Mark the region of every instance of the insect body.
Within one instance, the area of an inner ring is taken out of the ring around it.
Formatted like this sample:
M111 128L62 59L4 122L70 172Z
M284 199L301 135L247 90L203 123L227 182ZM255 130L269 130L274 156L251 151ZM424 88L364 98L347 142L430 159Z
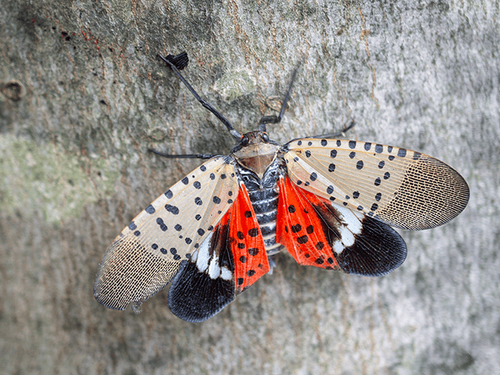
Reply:
M163 58L200 102L220 119L239 143L228 156L190 155L209 159L159 197L127 226L108 249L101 264L94 287L94 295L99 302L112 309L124 309L130 304L136 307L170 283L169 306L173 313L186 321L199 322L212 317L271 269L269 257L286 248L298 263L367 276L382 276L400 266L406 258L406 244L392 226L412 230L428 229L444 224L458 215L468 203L469 190L465 180L453 169L435 158L413 151L374 143L324 138L295 139L281 146L268 138L265 123L280 121L290 93L290 85L279 116L263 117L258 130L241 136L224 117L199 97L178 71L175 60L182 56L187 65L187 56L181 55Z

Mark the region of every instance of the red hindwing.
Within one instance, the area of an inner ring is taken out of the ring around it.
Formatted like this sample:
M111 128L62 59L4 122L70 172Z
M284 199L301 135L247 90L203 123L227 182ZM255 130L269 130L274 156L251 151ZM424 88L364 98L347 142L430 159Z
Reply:
M247 191L244 185L241 183L239 194L230 211L226 216L230 215L230 231L229 235L231 250L234 261L234 277L236 284L236 290L238 294L250 286L263 275L269 272L270 268L268 258L266 252L262 235Z
M308 265L330 269L338 269L339 267L335 259L324 229L325 224L315 210L313 206L320 206L324 204L318 197L292 184L289 177L279 179L279 203L277 215L277 222L276 237L277 241L284 245L297 262L302 265Z

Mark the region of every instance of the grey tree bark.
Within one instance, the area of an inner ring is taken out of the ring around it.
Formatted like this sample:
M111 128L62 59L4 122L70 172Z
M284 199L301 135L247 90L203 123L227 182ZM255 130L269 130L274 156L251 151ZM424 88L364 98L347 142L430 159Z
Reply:
M466 0L346 1L126 1L16 1L0 0L0 283L3 297L0 306L0 373L11 374L487 374L500 373L500 260L495 242L500 238L499 107L499 2ZM165 290L146 303L141 314L108 310L93 300L92 289L97 268L107 246L128 222L161 193L199 164L192 160L162 160L147 152L148 146L170 153L229 153L233 139L213 116L203 109L156 57L157 53L188 52L191 61L184 73L196 88L242 132L254 130L260 116L272 113L298 60L304 59L283 123L269 127L270 136L277 141L338 130L353 118L357 124L347 137L405 147L433 155L455 167L470 183L471 199L465 212L448 225L428 231L403 234L410 252L403 266L383 278L364 278L299 266L286 254L279 255L274 275L266 275L217 316L201 324L184 323L168 311Z

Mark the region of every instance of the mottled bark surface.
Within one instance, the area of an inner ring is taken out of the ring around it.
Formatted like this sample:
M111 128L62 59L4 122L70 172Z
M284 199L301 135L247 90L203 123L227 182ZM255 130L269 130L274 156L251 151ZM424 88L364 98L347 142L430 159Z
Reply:
M500 13L498 1L228 1L16 1L2 0L0 6L0 267L0 373L11 374L489 374L500 372L500 262L498 251L500 204L499 27ZM201 107L179 82L154 56L158 53L177 53L185 49L192 59L185 73L194 86L242 132L251 131L262 114L272 114L273 97L282 95L294 67L303 55L304 59L283 124L269 127L270 136L281 143L293 137L333 132L354 118L356 126L348 137L415 149L439 158L459 170L471 185L471 201L463 214L447 226L427 231L403 234L410 252L404 266L384 277L372 279L298 266L286 253L277 257L278 268L255 284L215 318L201 324L184 323L169 312L164 291L147 302L140 315L104 309L92 296L93 281L104 251L121 229L155 198L199 163L192 160L161 160L147 152L148 146L172 153L229 153L233 140L216 119Z

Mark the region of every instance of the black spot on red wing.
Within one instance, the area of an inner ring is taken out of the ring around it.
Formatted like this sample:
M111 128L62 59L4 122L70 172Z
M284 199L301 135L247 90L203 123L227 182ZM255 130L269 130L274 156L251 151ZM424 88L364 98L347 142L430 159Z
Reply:
M237 232L237 237L241 240L243 240L245 238L244 234L240 231Z
M292 233L296 233L300 231L302 228L300 224L295 224L297 225L292 225L291 227Z
M300 244L304 244L308 242L309 239L307 235L302 236L297 238L297 242Z
M306 231L309 235L310 234L314 232L314 228L313 225L309 225L306 229Z
M321 242L316 243L315 247L316 247L317 250L322 250L324 247L324 243L320 241Z
M189 181L188 177L184 177L181 181L183 184L187 185Z
M259 229L257 228L253 228L249 230L248 233L250 237L257 237L259 233Z
M284 228L286 233L290 232L288 230L288 226L287 228L286 224Z
M245 248L245 244L243 243L238 243L238 245L237 245L239 249L244 249Z
M245 256L241 256L239 259L240 262L242 263L246 263L247 259Z
M248 272L247 270L247 275L250 277L254 276L256 272L255 270L249 270Z
M254 256L258 254L259 253L259 249L257 248L252 248L248 249L248 251L249 255Z
M310 257L310 254L309 253L305 253L304 256L306 259Z
M334 263L334 259L330 257L327 259L327 261L329 264L333 264Z
M244 215L247 219L248 218L252 217L252 212L248 210L249 211L245 211Z
M325 261L321 258L317 258L315 261L315 263L319 265L319 264L323 264L324 262Z
M289 213L294 213L296 209L295 209L294 205L290 205L288 208Z
M242 278L238 278L237 283L238 285L242 285L244 281L244 279Z

